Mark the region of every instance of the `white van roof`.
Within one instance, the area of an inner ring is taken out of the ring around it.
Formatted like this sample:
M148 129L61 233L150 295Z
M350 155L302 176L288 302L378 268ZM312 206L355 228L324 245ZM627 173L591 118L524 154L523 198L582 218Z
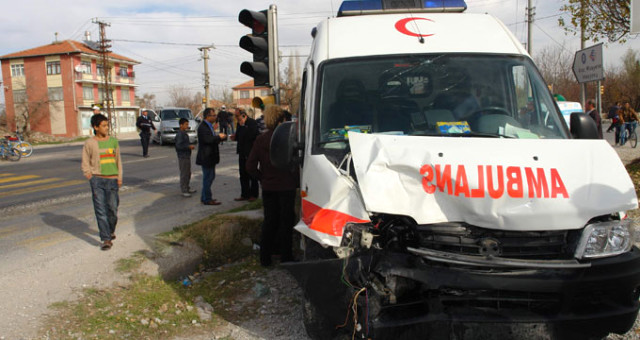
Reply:
M406 13L398 14L369 15L329 18L321 22L317 28L312 59L317 63L327 59L364 56L425 53L490 53L527 55L526 50L504 24L491 15L470 13ZM425 43L420 42L417 34L422 34Z

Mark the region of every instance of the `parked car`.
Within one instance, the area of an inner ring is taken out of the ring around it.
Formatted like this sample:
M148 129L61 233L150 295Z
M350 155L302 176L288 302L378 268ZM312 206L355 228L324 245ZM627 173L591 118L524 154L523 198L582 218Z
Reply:
M187 130L187 135L188 133L190 143L195 143L197 140L197 135L196 130L197 124L190 109L186 108L172 107L161 109L158 114L150 115L156 127L155 131L152 135L152 141L161 145L168 143L174 143L176 134L179 129L179 118L185 118L189 120L189 130Z

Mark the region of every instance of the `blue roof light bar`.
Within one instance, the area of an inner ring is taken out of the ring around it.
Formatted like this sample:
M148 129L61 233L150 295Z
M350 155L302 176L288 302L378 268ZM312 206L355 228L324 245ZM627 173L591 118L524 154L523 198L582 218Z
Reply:
M398 13L411 12L411 13L434 12L462 12L466 10L467 6L464 0L419 0L409 1L405 0L401 2L396 0L346 0L341 4L337 17L373 14Z

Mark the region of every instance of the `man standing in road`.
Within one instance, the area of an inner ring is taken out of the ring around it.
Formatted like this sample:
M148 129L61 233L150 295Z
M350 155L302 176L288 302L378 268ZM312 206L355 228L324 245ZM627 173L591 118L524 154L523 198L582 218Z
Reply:
M89 180L92 192L94 209L97 221L102 250L109 250L112 246L112 241L116 239L115 232L119 199L118 191L122 183L122 165L118 140L114 137L109 137L109 124L106 116L98 114L91 117L91 124L96 132L95 136L86 140L83 148L81 168L84 176Z
M591 99L589 99L586 104L586 106L587 114L595 121L597 128L599 138L602 139L603 137L602 127L600 114L599 114L595 108L595 100Z
M218 205L222 203L212 198L211 186L215 178L215 166L220 162L219 149L218 145L227 138L225 133L216 133L213 125L217 118L214 109L210 108L206 108L203 113L203 117L204 121L200 124L197 131L198 139L198 150L196 158L196 164L202 167L203 177L203 182L201 194L201 202L205 205Z
M258 196L259 192L257 179L253 178L246 170L246 162L253 146L255 139L259 134L257 124L255 120L247 116L247 114L244 110L237 108L235 112L235 117L238 125L236 134L231 136L231 140L237 141L237 153L239 157L239 172L241 188L241 195L234 201L245 201L243 200L254 201Z
M226 106L222 105L220 111L219 109L217 121L219 126L219 130L221 133L228 134L228 125L230 113L226 111Z
M143 157L149 157L148 152L149 143L151 135L151 129L156 130L155 126L149 117L146 110L143 110L141 114L138 118L136 122L136 126L140 129L140 135L143 152Z

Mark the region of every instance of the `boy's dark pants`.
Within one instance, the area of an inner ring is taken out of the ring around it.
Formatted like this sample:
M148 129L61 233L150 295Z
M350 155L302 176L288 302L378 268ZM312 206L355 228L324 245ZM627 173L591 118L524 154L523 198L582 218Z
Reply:
M111 240L111 235L114 234L118 218L117 217L117 213L119 202L117 178L106 178L94 176L90 179L90 184L92 191L94 210L96 217L101 241Z
M178 162L180 174L180 187L182 193L189 193L189 185L191 174L191 162L190 158L182 158L178 157Z

